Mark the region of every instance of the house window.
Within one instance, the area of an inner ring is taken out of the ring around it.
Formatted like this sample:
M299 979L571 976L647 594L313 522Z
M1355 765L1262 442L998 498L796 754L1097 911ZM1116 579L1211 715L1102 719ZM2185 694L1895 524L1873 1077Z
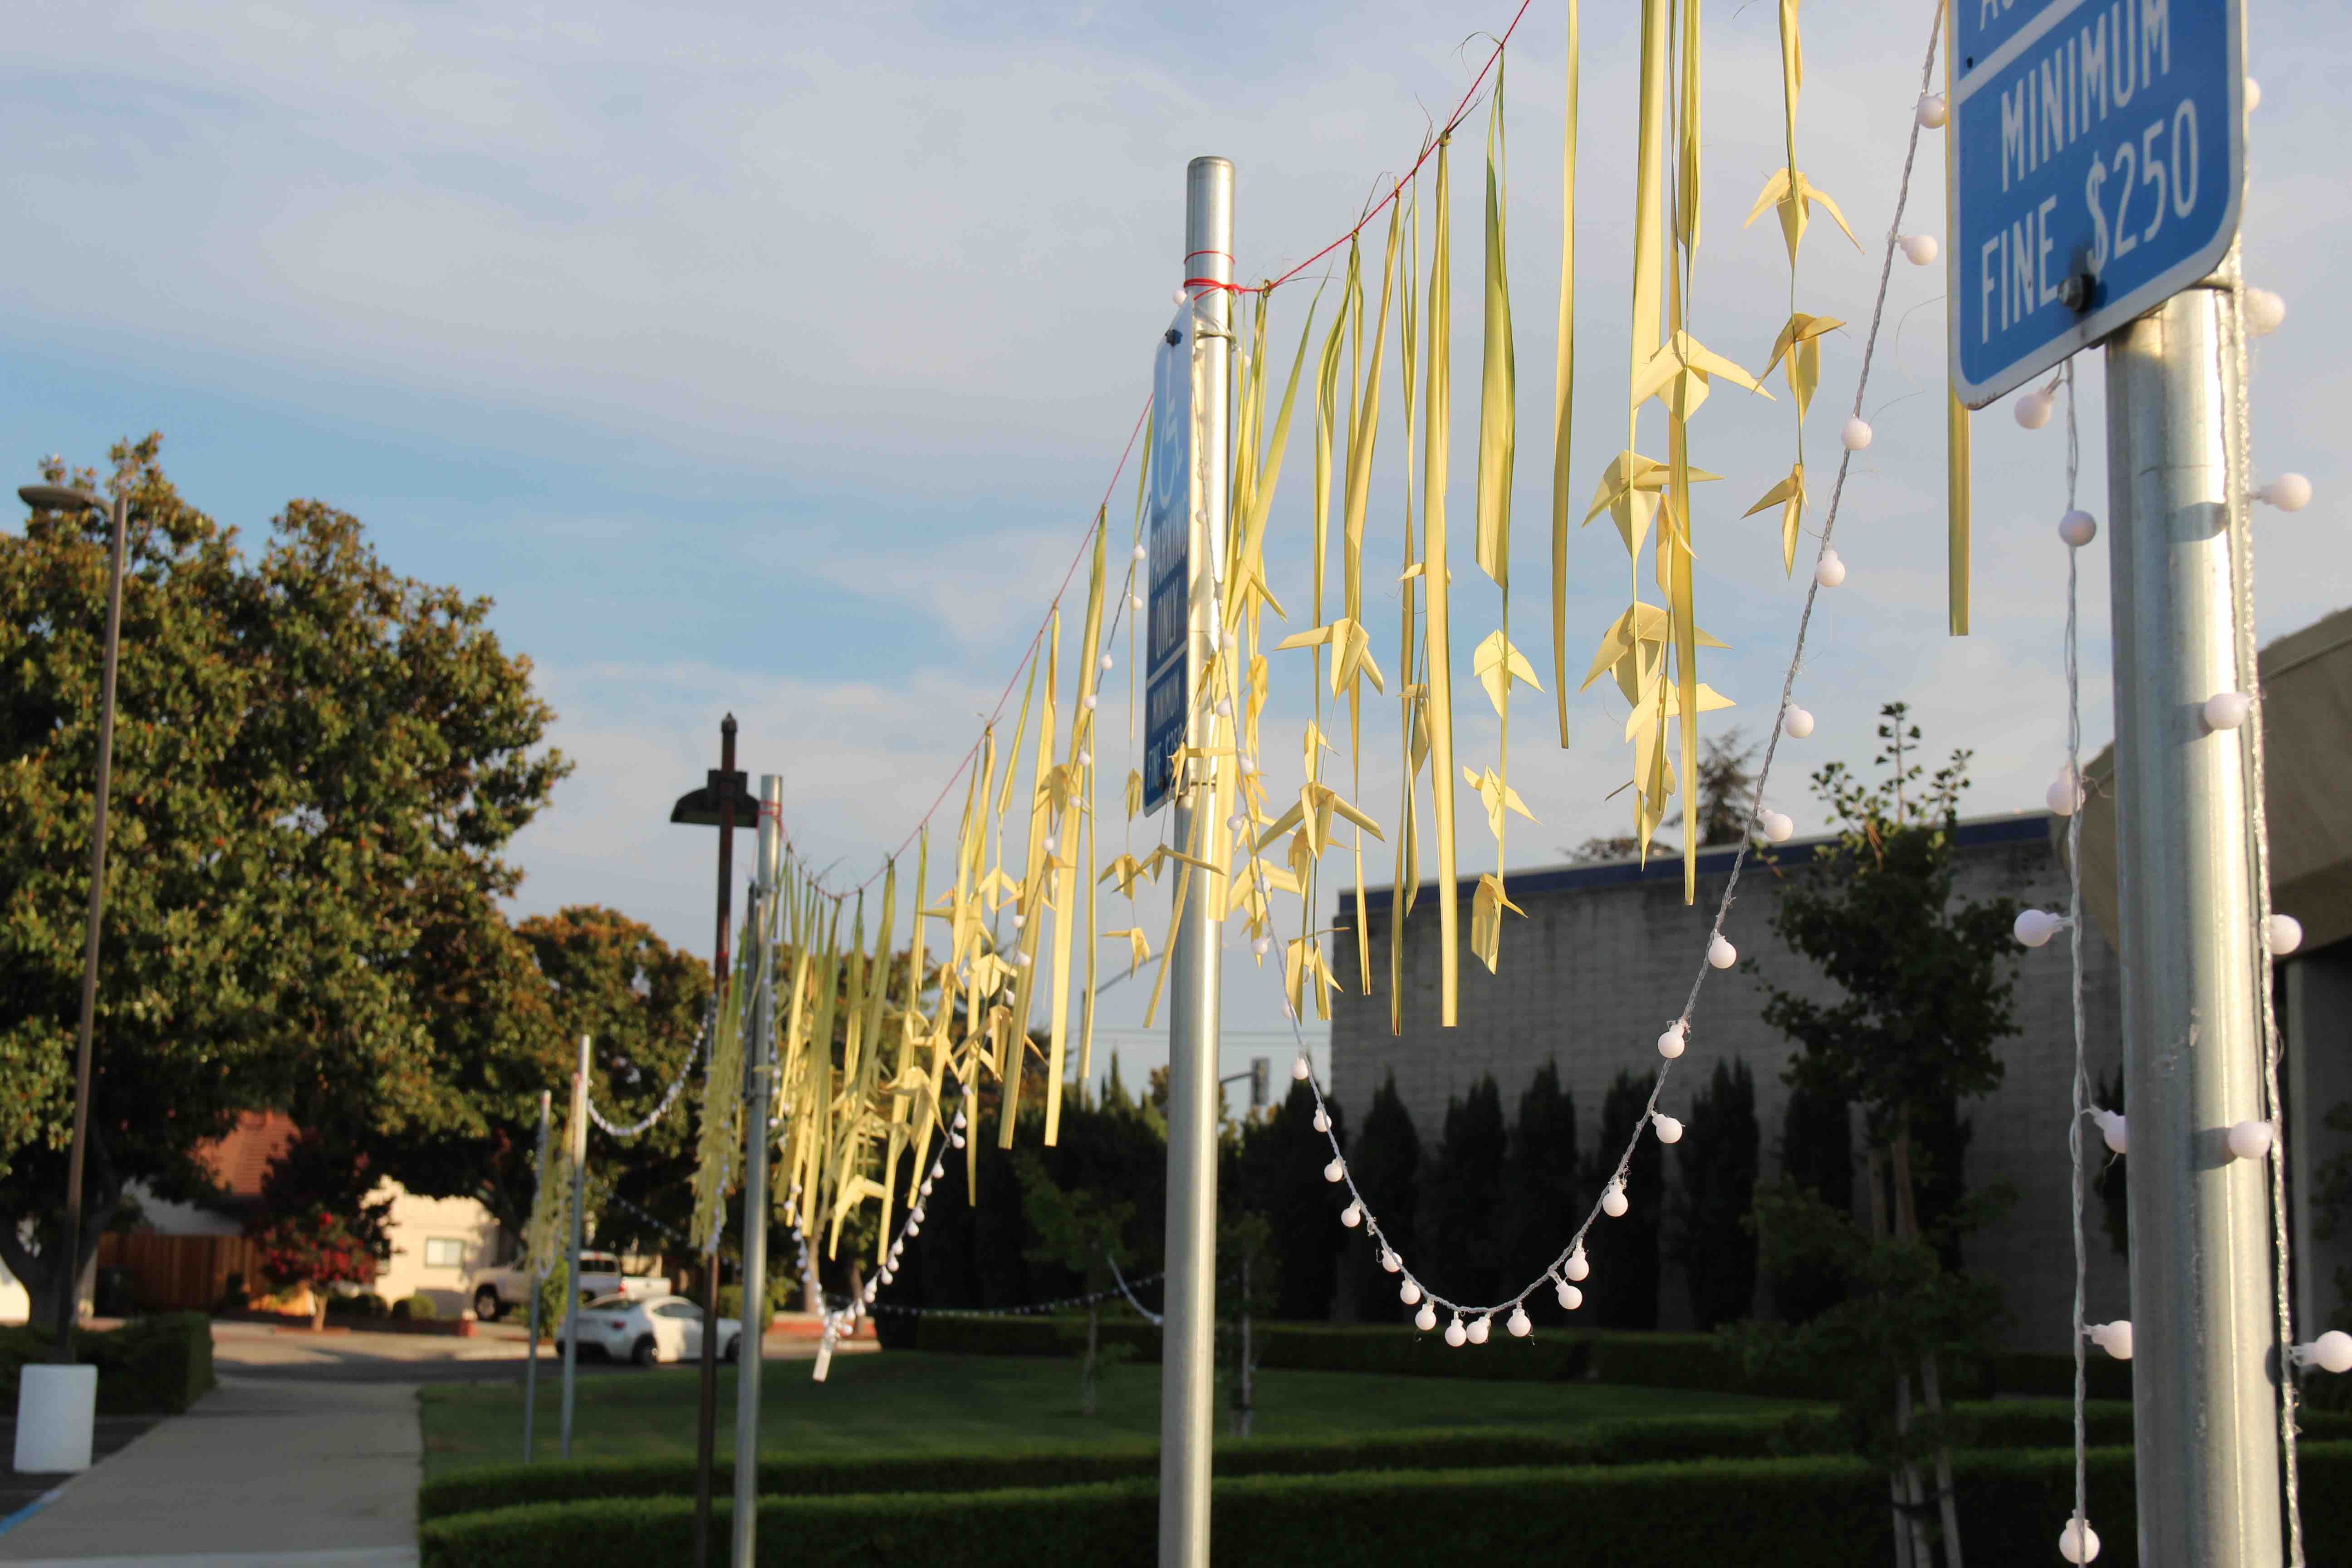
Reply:
M462 1238L446 1237L432 1237L425 1240L424 1264L429 1268L458 1268L463 1266L465 1244Z

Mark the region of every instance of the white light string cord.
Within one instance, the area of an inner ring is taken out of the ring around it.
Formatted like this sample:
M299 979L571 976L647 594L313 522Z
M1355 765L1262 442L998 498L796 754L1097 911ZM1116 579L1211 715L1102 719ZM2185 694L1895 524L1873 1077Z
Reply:
M1780 739L1811 733L1811 719L1793 703L1793 690L1819 593L1843 581L1844 568L1831 545L1853 454L1869 445L1870 426L1860 417L1881 328L1922 127L1929 122L1927 102L1941 38L1943 8L1937 5L1921 79L1921 108L1913 121L1841 458L1820 536L1814 574L1807 587L1770 740L1756 780L1748 826L1707 934L1703 958L1680 1012L1656 1041L1662 1059L1643 1112L1598 1200L1550 1265L1510 1297L1486 1306L1459 1302L1429 1288L1386 1238L1370 1205L1356 1184L1338 1142L1322 1087L1316 1078L1296 1016L1290 1017L1300 1047L1293 1076L1308 1086L1316 1104L1315 1127L1325 1135L1333 1155L1324 1173L1328 1181L1345 1184L1351 1201L1340 1216L1343 1226L1360 1229L1379 1246L1381 1267L1401 1276L1400 1300L1419 1309L1412 1321L1423 1331L1435 1328L1439 1308L1453 1314L1444 1337L1449 1345L1485 1343L1495 1314L1508 1311L1506 1328L1514 1336L1526 1337L1532 1329L1524 1303L1549 1282L1562 1308L1573 1310L1582 1303L1580 1282L1589 1273L1584 1237L1600 1216L1621 1217L1631 1206L1625 1185L1634 1152L1646 1129L1665 1144L1680 1141L1684 1124L1658 1109L1672 1064L1687 1047L1693 1012L1710 970L1727 969L1738 961L1737 949L1721 934L1742 870L1758 837L1782 838L1762 804Z
M586 1102L592 1123L610 1135L625 1139L638 1136L658 1122L679 1100L691 1070L708 1044L717 1013L716 992L710 1005L707 1007L702 1026L685 1060L654 1109L637 1121L625 1125L615 1123L596 1107L592 1094Z
M1157 1327L1163 1318L1144 1307L1131 1293L1134 1287L1148 1286L1163 1279L1165 1274L1156 1271L1128 1282L1122 1278L1118 1287L1096 1292L1000 1309L937 1308L877 1302L863 1309L866 1314L978 1320L1035 1316L1122 1299L1148 1321Z

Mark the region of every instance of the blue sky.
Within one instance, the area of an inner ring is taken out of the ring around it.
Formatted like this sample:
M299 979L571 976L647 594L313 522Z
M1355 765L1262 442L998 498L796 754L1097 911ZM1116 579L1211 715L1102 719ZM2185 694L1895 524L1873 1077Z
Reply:
M1211 151L1237 163L1241 272L1264 277L1321 247L1461 91L1510 5L820 6L147 2L19 5L0 89L16 242L0 278L0 449L26 479L46 452L90 464L120 436L163 429L166 465L194 500L257 538L289 497L320 497L359 514L398 569L495 597L499 635L535 660L578 772L518 846L526 911L588 900L617 905L699 951L709 945L709 836L665 825L732 708L751 770L783 773L793 830L812 853L863 875L943 784L1020 654L1106 483L1140 403L1179 258L1184 161ZM2063 431L2021 432L2002 405L1979 418L1977 635L1942 636L1941 269L1898 262L1868 416L1879 437L1856 464L1838 538L1851 577L1823 605L1799 690L1822 724L1797 763L1866 757L1877 703L1908 698L1936 745L1975 749L1978 811L2035 807L2063 753ZM2347 601L2336 457L2352 324L2328 291L2344 162L2335 89L2347 24L2257 6L2249 272L2288 300L2288 328L2257 346L2256 468L2308 473L2319 498L2301 515L2257 512L2262 634L2287 631ZM1869 254L1818 223L1803 249L1800 305L1855 323L1830 342L1809 436L1818 463L1849 404L1931 8L1813 0L1798 160L1843 205ZM1711 7L1698 335L1758 366L1786 309L1786 264L1770 221L1738 226L1780 153L1774 6ZM1508 75L1521 405L1515 628L1549 682L1544 595L1564 6L1538 0L1514 41ZM1798 609L1769 520L1736 518L1788 465L1790 408L1722 389L1698 418L1694 458L1727 477L1700 531L1700 620L1733 646L1706 670L1751 735L1769 719ZM1576 498L1580 501L1621 438L1632 151L1630 7L1586 7ZM1512 779L1542 823L1513 833L1514 864L1620 827L1622 715L1596 689L1573 702L1573 750L1516 725ZM1456 510L1468 514L1481 134L1456 145ZM1623 553L1604 523L1576 538L1573 666L1622 604ZM2108 735L2105 554L2084 552L2086 736ZM1271 1048L1276 992L1234 949L1231 1069ZM1304 581L1305 422L1276 520L1276 571ZM1494 619L1494 590L1465 560L1455 568L1460 664ZM2084 505L2105 516L2098 370L2084 363ZM1396 553L1394 386L1370 555ZM1105 1012L1131 1068L1154 1059L1133 998L1113 991ZM1289 289L1273 320L1285 372L1310 289ZM1821 820L1793 769L1771 791L1807 831ZM1463 710L1465 758L1493 745L1475 689ZM1940 198L1927 181L1904 227L1941 235ZM1393 816L1391 773L1368 761L1365 805ZM1386 567L1373 593L1376 647L1395 638ZM1270 710L1270 734L1296 736L1297 679ZM1297 770L1289 738L1267 748L1276 784ZM1491 852L1470 818L1465 867Z

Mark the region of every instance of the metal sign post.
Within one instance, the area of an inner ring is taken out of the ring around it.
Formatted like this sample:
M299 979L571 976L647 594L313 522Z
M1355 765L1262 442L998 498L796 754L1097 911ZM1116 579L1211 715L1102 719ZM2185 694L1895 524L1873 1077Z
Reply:
M578 1059L572 1088L569 1140L572 1171L569 1234L569 1270L566 1284L566 1310L561 1412L561 1457L568 1461L572 1457L581 1289L581 1258L584 1239L584 1173L591 1037L583 1033L579 1038Z
M769 934L780 879L782 778L767 773L761 777L758 828L757 884L754 890L752 928L759 949L753 956L755 986L746 1047L743 1114L747 1142L744 1214L741 1322L735 1446L731 1561L735 1568L753 1568L756 1553L761 1380L766 1308L769 1149L773 1135L770 1113L772 1078L774 949ZM706 1319L705 1343L717 1340L718 1321Z
M2215 269L2237 234L2243 167L2242 16L2239 0L1955 0L1951 162L1956 213L1948 257L1954 379L1966 404L1979 407L2105 338Z
M1146 719L1153 750L1146 773L1176 795L1173 841L1190 854L1200 825L1202 847L1219 829L1213 763L1185 774L1158 771L1181 745L1211 746L1215 728L1200 703L1199 671L1217 636L1215 564L1227 508L1227 365L1231 344L1229 290L1232 269L1234 166L1223 158L1202 157L1187 166L1184 278L1204 281L1160 350L1160 440L1154 450L1152 642L1160 650L1164 543L1181 536L1187 548L1171 577L1184 585L1184 630L1172 668L1181 675L1171 718L1160 713L1159 677L1154 675ZM1208 1568L1210 1531L1221 961L1215 876L1193 872L1178 924L1171 956L1168 1122L1167 1275L1162 1389L1159 1562L1162 1568ZM1176 431L1172 458L1167 431Z
M2249 752L2252 725L2217 732L2204 723L2204 701L2238 688L2232 544L2245 549L2247 484L2229 462L2228 412L2240 389L2222 329L2232 301L2221 286L2189 288L2110 340L2106 353L2123 1034L2133 1157L2127 1164L2139 1560L2145 1568L2275 1568L2282 1559L2269 1236L2263 1162L2232 1159L2225 1137L2234 1123L2261 1118L2263 1059Z

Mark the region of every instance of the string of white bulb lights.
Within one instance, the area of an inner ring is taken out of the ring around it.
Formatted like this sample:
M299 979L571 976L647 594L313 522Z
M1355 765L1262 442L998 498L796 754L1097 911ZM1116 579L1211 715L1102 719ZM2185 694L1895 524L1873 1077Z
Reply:
M625 1125L615 1123L595 1106L593 1094L587 1098L588 1113L593 1123L609 1135L625 1139L641 1135L660 1121L678 1100L693 1067L707 1046L715 1022L717 1007L716 995L706 1012L704 1020L691 1048L656 1105L635 1122Z
M1832 543L1853 455L1872 444L1873 430L1862 413L1885 315L1894 258L1899 248L1917 266L1934 260L1933 239L1902 233L1921 131L1944 124L1941 99L1928 93L1942 31L1939 5L1922 70L1920 100L1915 111L1850 416L1841 433L1842 456L1822 526L1814 572L1808 583L1770 738L1758 773L1746 835L1734 859L1705 942L1703 958L1679 1012L1655 1041L1660 1060L1643 1111L1598 1199L1552 1262L1513 1294L1490 1304L1457 1302L1431 1287L1391 1243L1349 1169L1295 1014L1284 1001L1300 1047L1292 1073L1308 1087L1315 1102L1314 1126L1327 1138L1332 1156L1323 1172L1328 1181L1346 1186L1350 1201L1339 1216L1343 1226L1362 1231L1378 1247L1382 1268L1400 1277L1399 1300L1417 1310L1412 1321L1423 1331L1435 1330L1441 1310L1452 1315L1444 1335L1450 1346L1483 1344L1489 1339L1495 1316L1507 1312L1504 1327L1515 1338L1532 1333L1525 1302L1549 1286L1563 1310L1580 1308L1590 1268L1584 1240L1599 1218L1624 1216L1633 1203L1626 1185L1633 1155L1645 1133L1668 1145L1681 1141L1685 1124L1659 1108L1672 1065L1687 1048L1696 1005L1709 972L1731 968L1739 955L1722 930L1749 853L1758 841L1785 842L1794 827L1789 817L1762 805L1781 740L1803 740L1814 731L1813 716L1794 702L1794 690L1819 594L1843 584L1847 570Z
M2081 772L2076 553L2097 535L2096 521L2075 505L2080 454L2072 360L2051 384L2019 399L2014 416L2030 431L2047 424L2061 380L2067 395L2066 507L2057 531L2070 552L2064 663L2068 691L2068 762L2047 795L2050 807L2068 820L2069 912L2021 911L2013 934L2025 947L2042 947L2061 929L2070 932L2074 1058L2068 1142L2073 1173L2072 1226L2075 1262L2074 1302L2075 1490L2074 1513L2060 1535L2059 1552L2070 1563L2095 1561L2101 1543L2085 1513L2085 1343L2124 1362L2135 1355L2133 1324L2126 1319L2092 1325L2084 1321L2083 1121L2093 1121L2114 1156L2128 1152L2128 1124L2124 1112L2087 1105L2082 953L2084 934L2080 868L2081 810L2089 797ZM2277 1076L2281 1044L2271 1003L2272 964L2300 947L2301 923L2270 908L2259 671L2252 621L2251 551L2242 504L2230 508L2235 660L2239 689L2210 695L2201 712L2209 731L2226 732L2253 722L2245 749L2255 883L2261 1025L2264 1040L2263 1118L2236 1123L2226 1135L2235 1159L2269 1160L2278 1342L2290 1363L2337 1373L2352 1370L2352 1336L2332 1331L2308 1344L2295 1344L2290 1305L2290 1260ZM2228 261L2231 299L2226 328L2237 390L2229 410L2229 484L2252 500L2292 512L2308 504L2313 489L2305 477L2289 472L2259 488L2252 485L2249 338L2273 332L2284 321L2285 303L2276 293L2245 285L2241 253ZM2280 1377L2280 1428L2290 1568L2305 1565L2299 1504L2295 1377ZM2245 95L2250 112L2260 98L2251 79Z

